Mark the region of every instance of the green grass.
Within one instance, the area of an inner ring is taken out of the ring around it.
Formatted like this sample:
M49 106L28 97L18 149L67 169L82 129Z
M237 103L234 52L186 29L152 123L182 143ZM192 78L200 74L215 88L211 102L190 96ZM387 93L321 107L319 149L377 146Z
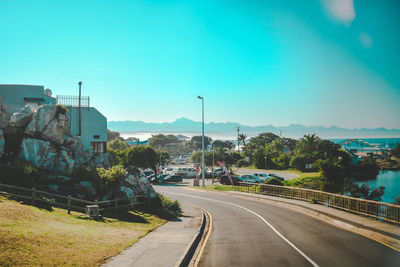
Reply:
M284 185L287 186L294 187L298 187L311 189L320 190L321 180L320 176L313 176L311 177L302 177L290 180L284 181Z
M101 264L108 258L113 256L133 244L140 238L167 221L150 214L140 212L123 212L103 214L105 220L101 221L89 220L83 213L73 212L71 216L63 209L54 208L50 211L31 206L21 204L0 196L0 266L20 266L24 265L33 266L97 266Z
M197 189L213 191L234 191L234 187L230 185L210 185L208 186L203 187L195 186L197 187L192 186L190 187Z

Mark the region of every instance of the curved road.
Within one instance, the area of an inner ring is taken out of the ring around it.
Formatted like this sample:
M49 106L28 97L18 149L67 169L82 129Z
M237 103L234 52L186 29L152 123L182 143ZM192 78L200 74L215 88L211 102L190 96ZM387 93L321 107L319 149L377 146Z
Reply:
M209 211L213 218L213 228L211 234L199 263L199 266L346 266L400 266L400 253L370 239L335 227L301 213L261 202L231 197L214 192L187 190L180 186L156 186L156 190L174 200L197 205Z

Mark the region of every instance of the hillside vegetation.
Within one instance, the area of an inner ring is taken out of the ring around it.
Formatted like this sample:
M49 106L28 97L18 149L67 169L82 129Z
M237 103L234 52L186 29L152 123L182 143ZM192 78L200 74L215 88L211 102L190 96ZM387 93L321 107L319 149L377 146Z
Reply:
M134 243L141 237L167 221L147 213L127 212L120 212L116 214L108 214L109 217L105 216L103 221L88 220L83 213L73 212L70 216L64 209L53 208L51 211L21 204L0 196L0 266L20 266L24 265L33 266L97 266L101 264L108 258L117 254Z

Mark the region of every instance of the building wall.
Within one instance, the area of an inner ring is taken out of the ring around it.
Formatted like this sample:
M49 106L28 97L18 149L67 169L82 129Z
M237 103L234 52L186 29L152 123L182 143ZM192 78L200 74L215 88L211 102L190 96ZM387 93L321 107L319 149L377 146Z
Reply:
M107 140L107 120L96 108L90 107L88 108L81 108L81 141L85 148L90 148L98 152L106 152L105 148ZM68 112L67 114L71 131L71 135L78 136L79 132L79 116L78 107L67 106ZM92 146L95 145L95 147Z
M11 116L13 113L18 112L27 104L31 105L35 108L43 104L56 104L56 99L52 97L44 96L44 86L28 85L5 85L0 84L0 107L1 111L6 113L7 116Z

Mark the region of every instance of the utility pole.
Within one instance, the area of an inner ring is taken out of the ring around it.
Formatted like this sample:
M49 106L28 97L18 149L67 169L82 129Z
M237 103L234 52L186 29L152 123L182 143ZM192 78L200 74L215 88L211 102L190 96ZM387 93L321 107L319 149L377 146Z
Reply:
M238 152L240 152L240 147L239 149L240 141L240 136L239 138L240 132L240 126L235 127L237 128L238 140Z
M198 99L202 100L202 186L205 187L205 168L204 145L204 97L198 96Z

